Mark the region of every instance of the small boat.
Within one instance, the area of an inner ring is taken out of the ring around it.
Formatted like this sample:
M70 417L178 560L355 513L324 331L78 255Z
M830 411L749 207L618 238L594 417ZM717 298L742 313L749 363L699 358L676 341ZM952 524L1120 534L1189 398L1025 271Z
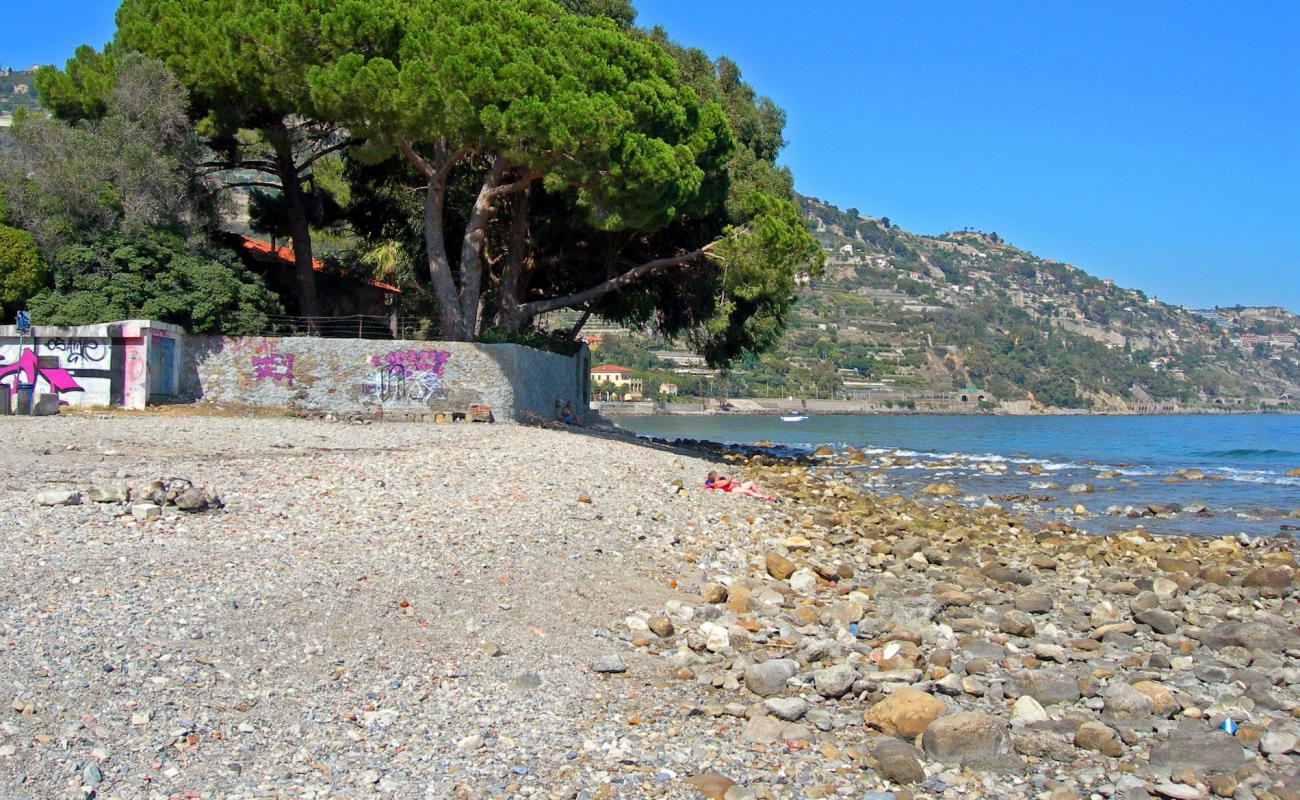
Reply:
M779 418L784 422L801 422L807 420L809 416L802 414L794 414L790 415L783 415Z

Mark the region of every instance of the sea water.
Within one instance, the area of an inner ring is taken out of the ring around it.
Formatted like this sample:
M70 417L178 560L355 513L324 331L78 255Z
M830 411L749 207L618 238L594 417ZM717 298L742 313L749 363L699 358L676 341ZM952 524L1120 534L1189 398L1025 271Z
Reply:
M649 416L620 418L618 423L638 434L669 439L690 438L738 444L769 443L794 451L810 451L821 445L862 448L870 453L891 453L911 460L910 466L881 470L871 467L860 470L863 482L876 490L910 494L934 480L951 483L963 492L966 504L996 501L1036 515L1061 518L1087 530L1114 531L1144 527L1158 533L1292 535L1300 525L1300 479L1286 474L1300 467L1300 414L1224 415L1147 416L929 416L873 415L813 416L803 422L787 423L772 415ZM1162 506L1206 507L1208 511L1139 518L1113 513L1115 508L1140 510L1151 504ZM1178 471L1201 470L1205 480L1180 480ZM1093 489L1088 493L1067 491L1081 482ZM990 475L988 465L1006 465L1004 470ZM1087 512L1082 516L1073 512L1080 504ZM1033 463L1042 474L1027 474Z

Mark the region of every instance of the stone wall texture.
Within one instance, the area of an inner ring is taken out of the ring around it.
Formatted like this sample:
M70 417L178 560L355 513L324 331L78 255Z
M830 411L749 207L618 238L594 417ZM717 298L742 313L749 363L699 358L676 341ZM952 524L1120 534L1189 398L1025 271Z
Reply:
M180 379L182 394L195 399L260 407L405 419L432 419L438 414L465 414L471 405L488 405L497 420L520 420L535 416L554 419L556 400L584 412L590 357L585 349L576 356L566 357L513 344L335 339L308 337L265 338L189 336L185 339Z

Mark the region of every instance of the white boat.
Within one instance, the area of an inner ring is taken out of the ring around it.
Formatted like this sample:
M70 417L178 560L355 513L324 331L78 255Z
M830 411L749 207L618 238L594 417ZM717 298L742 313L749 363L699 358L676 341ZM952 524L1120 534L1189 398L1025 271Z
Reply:
M798 414L791 415L784 415L779 418L784 422L801 422L808 419L808 415Z

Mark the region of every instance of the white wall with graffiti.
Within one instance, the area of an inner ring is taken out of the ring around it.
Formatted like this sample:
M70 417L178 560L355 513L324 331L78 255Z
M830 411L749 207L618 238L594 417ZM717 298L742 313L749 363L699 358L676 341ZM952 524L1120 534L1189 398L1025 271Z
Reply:
M0 381L14 390L21 384L34 384L36 394L54 395L63 406L143 408L150 403L200 400L258 407L418 419L467 415L473 407L488 406L497 419L518 419L530 416L554 417L557 401L584 410L590 357L586 350L570 358L517 345L292 337L282 338L194 336L173 325L140 320L56 329L35 324L32 335L20 336L14 326L0 326Z
M181 392L210 402L392 418L427 419L464 415L477 406L489 406L495 419L511 420L530 416L555 417L556 402L586 409L584 383L590 363L587 351L568 357L511 344L481 344L457 342L388 341L302 337L274 338L190 337Z
M61 406L145 408L147 403L177 399L180 395L181 362L185 354L185 331L177 326L145 320L134 320L74 327L41 326L37 320L29 334L20 334L15 326L0 326L0 382L16 394L19 385L33 385L35 394L54 395Z

